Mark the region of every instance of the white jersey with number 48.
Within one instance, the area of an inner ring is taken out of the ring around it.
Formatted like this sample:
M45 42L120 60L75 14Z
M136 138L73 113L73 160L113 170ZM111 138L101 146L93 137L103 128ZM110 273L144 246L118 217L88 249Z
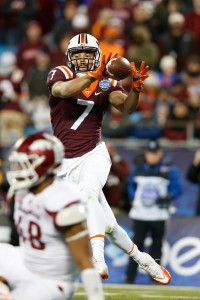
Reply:
M73 205L80 205L80 203L84 204L78 191L66 182L56 180L53 184L49 186L40 193L36 195L23 191L18 191L15 198L15 212L14 217L18 232L20 236L20 242L23 252L24 263L29 270L42 276L51 278L56 280L67 281L74 281L77 276L77 268L76 268L63 236L57 231L55 222L57 213L64 209L71 207Z

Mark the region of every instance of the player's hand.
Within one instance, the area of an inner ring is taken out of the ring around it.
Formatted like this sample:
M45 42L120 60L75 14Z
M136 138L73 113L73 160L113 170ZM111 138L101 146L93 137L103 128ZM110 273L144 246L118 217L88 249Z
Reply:
M149 67L150 66L146 65L145 61L142 61L139 71L136 69L135 64L134 62L131 62L132 74L133 78L132 85L134 89L138 92L141 92L143 89L145 79L149 77L148 72Z
M110 77L106 69L106 66L109 61L114 58L118 56L118 53L115 52L115 53L110 52L108 55L103 54L101 58L100 65L96 70L92 71L89 71L85 73L90 76L91 76L96 80L101 80Z

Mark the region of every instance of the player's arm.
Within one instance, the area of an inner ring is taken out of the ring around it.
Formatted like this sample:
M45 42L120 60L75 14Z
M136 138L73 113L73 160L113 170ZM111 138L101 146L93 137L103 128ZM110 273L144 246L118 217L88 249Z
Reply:
M76 95L86 88L90 86L93 81L95 81L95 80L92 76L86 75L84 75L84 76L67 81L58 81L54 83L52 87L51 92L54 97L63 98L68 98L72 96Z
M92 260L92 255L88 232L86 224L86 213L85 208L82 204L78 203L70 206L60 211L57 215L55 219L56 228L62 233L65 239L66 243L77 266L81 273L82 280L87 296L89 300L104 300L103 290L101 281L100 276L96 269L94 268Z
M114 91L110 93L109 98L109 102L118 110L122 113L125 114L129 114L133 113L136 109L139 101L139 93L137 92L132 88L129 94L128 95L124 93L121 91Z
M117 53L114 53L110 52L109 55L102 55L101 62L100 60L100 65L96 70L92 71L85 72L85 75L81 77L73 79L69 81L58 81L53 84L51 91L53 96L56 97L63 98L67 98L75 95L79 93L83 90L91 85L91 83L97 80L100 80L104 78L108 78L108 75L106 71L106 66L108 62L108 61L117 56Z
M149 67L145 65L145 64L144 60L141 64L139 72L136 68L134 62L131 62L132 74L132 87L130 93L127 95L120 91L114 91L110 93L109 98L109 102L117 109L124 114L129 114L133 113L136 109L139 101L139 96L143 89L144 84L144 80L149 76L147 73Z
M91 253L89 237L87 228L85 223L83 222L70 226L66 226L59 228L59 229L64 236L66 242L76 264L79 270L82 271L85 269L89 268L93 268L92 257L92 253Z

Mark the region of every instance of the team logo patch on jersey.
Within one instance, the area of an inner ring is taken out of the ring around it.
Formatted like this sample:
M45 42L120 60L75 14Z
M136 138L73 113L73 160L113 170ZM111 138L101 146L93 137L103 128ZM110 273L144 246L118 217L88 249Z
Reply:
M104 91L108 90L111 86L111 83L109 79L104 79L99 82L99 87Z

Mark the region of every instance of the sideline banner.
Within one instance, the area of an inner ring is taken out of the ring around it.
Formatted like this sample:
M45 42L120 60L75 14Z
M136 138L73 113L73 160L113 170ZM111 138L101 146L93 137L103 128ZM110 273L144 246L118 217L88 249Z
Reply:
M167 225L167 228L165 238L163 245L163 252L162 263L170 272L172 276L172 280L171 285L190 286L196 286L200 287L200 217L172 217ZM106 261L109 269L109 279L105 283L124 283L125 275L129 257L118 248L110 243L106 241L105 250ZM119 223L127 232L131 236L130 228L132 227L132 221L129 217L126 216L117 218ZM149 277L144 271L138 269L138 274L135 281L135 284L147 284L150 282ZM152 245L150 236L145 242L146 251L148 252L148 248Z

